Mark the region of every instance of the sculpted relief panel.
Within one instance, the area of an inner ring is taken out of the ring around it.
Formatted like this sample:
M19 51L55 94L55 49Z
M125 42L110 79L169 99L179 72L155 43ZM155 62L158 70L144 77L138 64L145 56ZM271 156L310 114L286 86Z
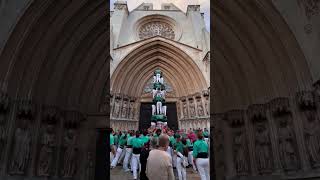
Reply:
M139 32L139 38L142 39L150 38L156 36L162 36L169 39L174 39L175 37L175 33L172 26L164 22L159 22L155 21L157 22L150 22L145 24L140 27Z

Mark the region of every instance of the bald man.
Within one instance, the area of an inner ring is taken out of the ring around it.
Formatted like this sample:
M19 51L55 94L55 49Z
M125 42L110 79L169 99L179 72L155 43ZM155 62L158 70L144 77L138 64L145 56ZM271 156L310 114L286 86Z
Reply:
M148 178L154 180L175 180L174 173L173 174L172 160L170 156L166 152L168 148L169 144L169 136L165 134L161 134L158 139L159 145L158 149L154 149L150 151L147 163L146 173Z

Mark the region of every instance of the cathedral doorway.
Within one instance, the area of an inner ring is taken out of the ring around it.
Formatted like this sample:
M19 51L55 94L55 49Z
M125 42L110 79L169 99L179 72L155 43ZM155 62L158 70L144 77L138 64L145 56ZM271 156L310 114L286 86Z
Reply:
M152 112L152 103L150 102L143 103L142 102L140 107L139 126L139 130L147 129L150 127ZM174 130L178 129L177 110L176 106L176 102L168 102L169 103L166 103L167 109L167 113L168 121L167 121L169 129L174 129Z

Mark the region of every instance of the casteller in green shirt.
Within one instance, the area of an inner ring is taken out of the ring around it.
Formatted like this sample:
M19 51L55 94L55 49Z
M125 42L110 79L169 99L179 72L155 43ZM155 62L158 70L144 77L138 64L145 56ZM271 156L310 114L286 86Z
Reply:
M144 143L142 139L138 137L134 137L131 141L132 147L135 148L142 148L144 145Z
M112 133L110 133L110 145L114 145L114 137Z
M208 145L203 139L199 139L195 141L193 147L193 156L195 159L198 155L198 154L203 152L204 153L208 153Z

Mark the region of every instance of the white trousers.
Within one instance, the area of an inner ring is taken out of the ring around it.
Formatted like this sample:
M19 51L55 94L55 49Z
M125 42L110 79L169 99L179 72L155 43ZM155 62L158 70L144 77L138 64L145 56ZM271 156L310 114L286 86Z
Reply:
M122 163L124 159L126 153L125 149L127 148L124 148L122 152L118 161L118 163Z
M193 158L193 154L192 156L193 151L189 151L188 156L188 160L189 164L192 164L193 169L196 170L195 163L194 165Z
M167 106L162 106L162 114L165 115L166 115L166 112Z
M122 150L119 146L117 149L116 155L111 164L111 167L115 167L117 164L121 154L123 150L123 148Z
M161 114L162 108L162 103L161 102L157 102L156 107L157 105L156 110L157 108L157 114Z
M125 152L125 156L123 164L123 169L125 170L129 170L128 166L132 153L132 148L126 148Z
M153 89L152 91L153 99L156 95L158 90Z
M200 177L201 177L201 180L210 180L209 169L209 158L197 158L196 161L196 163Z
M164 80L163 82L163 77L160 78L160 83L162 83L163 85Z
M186 168L184 166L183 168L182 162L183 164L183 159L181 157L177 157L177 166L176 166L178 174L179 180L186 180L187 178L186 172Z
M111 164L114 158L114 156L112 152L110 152L110 164Z
M156 81L156 76L153 76L153 83L157 82Z
M177 155L175 154L173 154L172 161L173 167L177 167Z
M161 80L160 74L156 74L156 82L160 82Z
M140 154L132 154L131 164L133 172L133 179L137 179L138 174L137 169L139 168L140 160Z
M152 105L152 115L155 115L156 111L156 105Z

